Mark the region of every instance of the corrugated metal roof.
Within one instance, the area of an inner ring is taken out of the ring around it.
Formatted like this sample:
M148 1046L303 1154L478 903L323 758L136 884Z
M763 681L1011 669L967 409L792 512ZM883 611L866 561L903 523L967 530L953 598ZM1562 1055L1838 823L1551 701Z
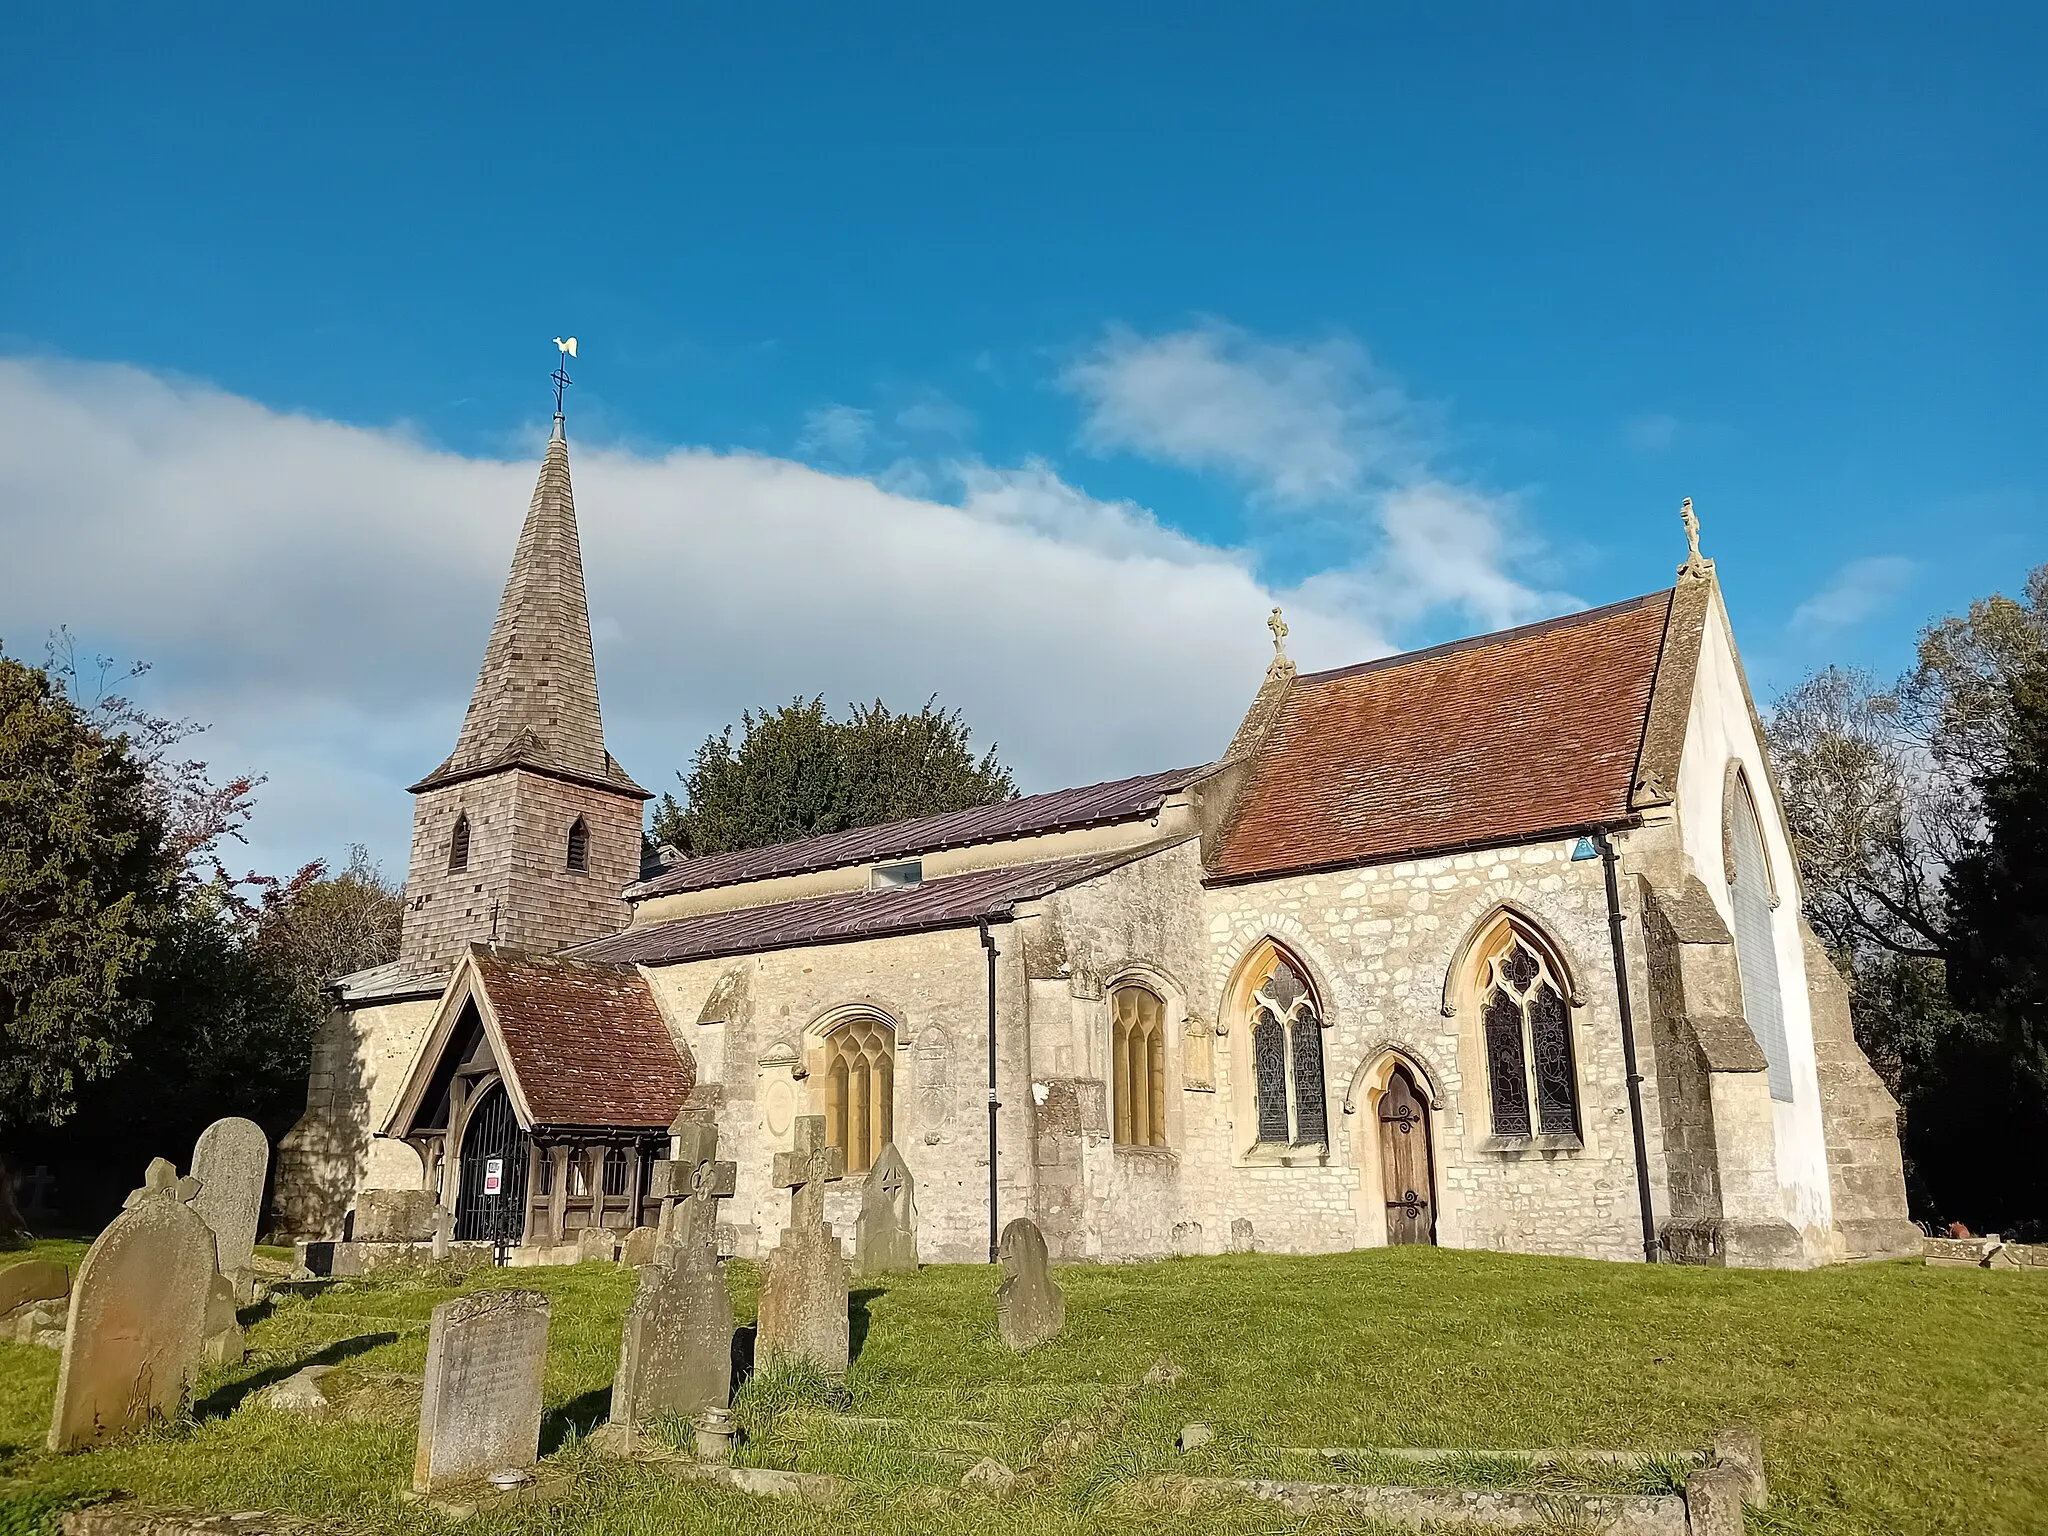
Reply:
M901 821L758 848L692 858L625 890L627 900L693 891L988 842L1137 819L1153 813L1165 797L1206 771L1206 765L1039 794L936 816Z
M757 951L870 938L972 924L981 920L1007 917L1014 905L1071 885L1147 855L1169 844L1155 843L1144 847L1038 864L985 870L932 880L918 887L837 893L787 903L697 915L635 929L569 951L578 960L618 964L660 965Z

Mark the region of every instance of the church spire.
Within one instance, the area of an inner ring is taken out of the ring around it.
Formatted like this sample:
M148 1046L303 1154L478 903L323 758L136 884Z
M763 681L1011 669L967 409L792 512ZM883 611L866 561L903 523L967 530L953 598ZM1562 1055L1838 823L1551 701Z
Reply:
M605 750L563 415L558 411L471 701L453 754L413 792L517 766L646 798Z

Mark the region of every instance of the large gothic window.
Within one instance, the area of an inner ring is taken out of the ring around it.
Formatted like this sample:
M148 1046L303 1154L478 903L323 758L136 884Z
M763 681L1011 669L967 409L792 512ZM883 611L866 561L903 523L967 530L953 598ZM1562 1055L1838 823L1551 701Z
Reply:
M566 867L570 872L587 873L589 868L589 832L585 819L580 816L572 823L567 836Z
M1262 1145L1301 1147L1325 1145L1328 1141L1326 1095L1321 1034L1323 1023L1313 995L1296 964L1276 950L1251 992L1249 1026L1258 1142Z
M1161 998L1146 987L1128 984L1115 989L1111 998L1111 1040L1115 1143L1144 1146L1165 1146L1166 1062L1165 1006Z
M1506 1137L1577 1136L1580 1128L1567 989L1546 945L1516 922L1505 920L1478 950L1478 988L1494 1135Z
M1737 773L1725 802L1728 862L1736 957L1747 1023L1765 1057L1770 1097L1791 1103L1793 1095L1776 940L1770 871L1755 807L1747 782Z
M449 873L465 872L468 866L471 840L470 824L466 812L459 812L452 832L448 865Z
M893 1139L894 1031L885 1019L864 1014L846 1021L828 1034L825 1045L825 1098L828 1144L843 1150L848 1173L865 1172Z

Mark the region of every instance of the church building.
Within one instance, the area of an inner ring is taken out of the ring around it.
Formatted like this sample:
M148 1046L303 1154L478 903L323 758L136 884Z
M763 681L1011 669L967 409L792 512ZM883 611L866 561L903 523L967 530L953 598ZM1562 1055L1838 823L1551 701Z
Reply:
M1116 1260L1235 1250L1310 1253L1407 1242L1612 1259L1790 1267L1919 1251L1906 1210L1894 1103L1853 1040L1846 987L1801 914L1800 874L1713 564L1692 547L1672 587L1582 613L1324 672L1297 672L1276 610L1273 660L1236 733L1213 762L743 852L642 863L643 791L605 749L564 428L558 413L468 712L451 756L418 783L400 958L341 980L313 1056L306 1114L279 1147L277 1230L340 1237L364 1188L434 1189L460 1240L505 1234L528 1262L567 1251L585 1226L629 1229L652 1219L652 1169L682 1108L710 1108L738 1179L719 1226L722 1251L754 1258L774 1245L790 1203L771 1175L801 1116L822 1116L848 1176L827 1186L827 1217L850 1239L864 1175L892 1142L915 1175L926 1262L985 1262L1002 1222L1031 1216L1058 1258Z

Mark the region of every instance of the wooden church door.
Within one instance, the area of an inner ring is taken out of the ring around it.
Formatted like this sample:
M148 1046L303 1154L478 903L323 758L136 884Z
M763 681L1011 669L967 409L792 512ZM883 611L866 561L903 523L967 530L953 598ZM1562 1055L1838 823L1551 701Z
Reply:
M1435 1215L1433 1192L1433 1162L1426 1104L1406 1066L1396 1066L1379 1103L1380 1152L1387 1214L1388 1244L1434 1243Z

